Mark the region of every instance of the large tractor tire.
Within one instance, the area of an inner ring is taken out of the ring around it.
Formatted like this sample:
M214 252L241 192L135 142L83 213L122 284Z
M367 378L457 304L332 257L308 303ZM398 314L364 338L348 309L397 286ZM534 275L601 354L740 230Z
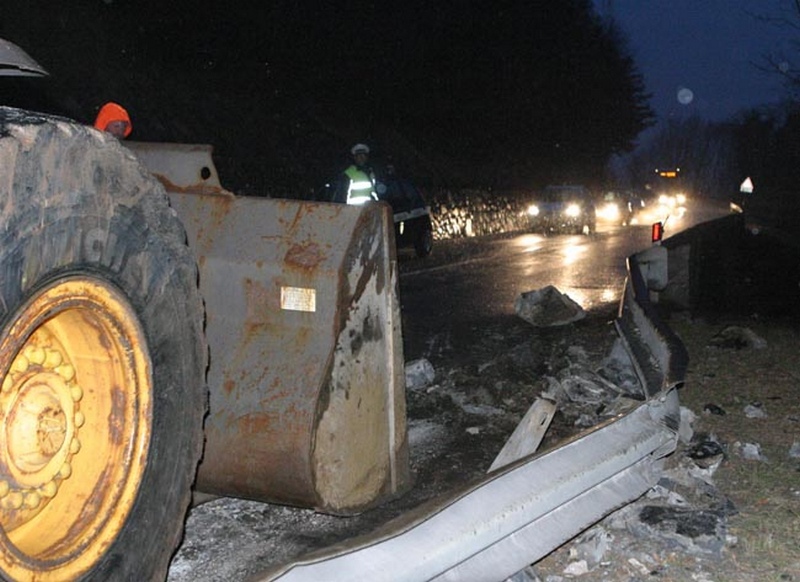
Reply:
M163 188L117 140L87 127L46 116L0 107L0 461L0 576L12 580L149 580L166 578L171 556L180 541L202 443L202 424L207 400L205 373L207 354L195 261L186 243L184 229L169 205Z

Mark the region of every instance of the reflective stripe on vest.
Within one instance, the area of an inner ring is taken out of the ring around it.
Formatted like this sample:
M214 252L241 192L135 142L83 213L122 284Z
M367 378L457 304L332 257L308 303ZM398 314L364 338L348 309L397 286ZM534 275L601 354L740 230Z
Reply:
M376 199L373 187L373 182L365 171L360 170L354 166L350 166L344 173L350 178L347 195L347 204L362 204L369 200Z

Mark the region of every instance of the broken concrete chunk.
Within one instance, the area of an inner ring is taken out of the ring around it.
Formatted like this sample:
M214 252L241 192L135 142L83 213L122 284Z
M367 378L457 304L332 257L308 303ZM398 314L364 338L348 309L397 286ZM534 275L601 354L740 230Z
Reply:
M761 447L759 443L741 443L737 441L733 446L734 451L745 460L767 461L767 457L762 454Z
M643 399L644 395L641 384L635 370L631 358L619 337L613 344L611 352L604 360L602 366L598 372L603 377L619 387L621 392L631 397L640 397Z
M719 348L740 350L743 349L763 349L767 347L767 342L751 330L747 328L736 326L728 326L709 340L709 346Z
M744 413L747 418L766 418L767 416L766 412L763 407L762 403L757 402L747 405L744 409Z
M609 548L612 537L606 529L601 526L596 526L583 534L577 539L574 546L570 549L569 553L570 559L585 562L590 569L594 568L600 564Z
M725 453L724 449L714 436L698 435L698 439L686 452L687 456L692 462L694 466L689 466L688 470L690 475L698 479L711 483L714 474L721 464L725 457Z
M789 452L788 454L790 458L799 459L800 459L800 441L795 441L790 448Z
M678 435L682 443L686 444L690 443L694 434L694 423L696 419L696 415L689 409L685 407L680 407L680 421Z
M711 415L724 416L727 414L725 410L719 406L715 404L711 403L707 403L703 409L703 413L707 415Z
M435 371L432 365L427 359L422 358L406 363L405 368L406 387L412 390L416 390L424 388L431 384L434 380L435 376Z
M642 524L651 529L653 535L657 535L667 542L694 553L712 553L717 554L725 546L726 529L725 514L722 510L699 509L684 509L678 508L649 505L642 508L639 517Z
M582 307L565 294L563 294L553 286L548 286L541 289L523 293L515 300L515 312L520 318L537 327L550 327L566 325L583 319L586 315Z
M588 565L585 560L578 560L567 565L563 572L566 576L574 577L581 576L589 572Z
M594 405L603 403L610 404L621 394L619 388L599 374L585 367L574 365L559 372L559 377L562 389L570 401Z

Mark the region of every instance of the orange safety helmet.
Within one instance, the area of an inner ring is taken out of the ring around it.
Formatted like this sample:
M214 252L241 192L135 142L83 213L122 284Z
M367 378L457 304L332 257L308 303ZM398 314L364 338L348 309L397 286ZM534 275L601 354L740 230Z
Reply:
M106 131L109 124L113 122L124 122L126 125L124 137L128 137L132 130L132 126L130 118L126 110L121 106L113 102L108 102L102 106L94 123L94 127L102 131Z

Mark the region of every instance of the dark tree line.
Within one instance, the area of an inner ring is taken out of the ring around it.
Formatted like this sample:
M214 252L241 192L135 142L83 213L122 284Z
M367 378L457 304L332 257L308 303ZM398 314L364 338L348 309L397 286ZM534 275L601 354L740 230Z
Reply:
M388 158L421 180L457 186L536 187L551 181L598 182L608 156L628 151L637 135L653 121L642 79L617 28L597 16L590 0L512 0L472 3L373 0L346 4L280 0L267 4L138 0L83 0L57 9L44 0L24 0L0 22L0 35L24 47L52 73L44 80L20 80L0 87L4 103L50 110L90 123L102 102L115 99L126 106L134 117L134 139L214 143L224 182L235 189L251 193L305 195L340 170L352 142L368 141L379 160Z

